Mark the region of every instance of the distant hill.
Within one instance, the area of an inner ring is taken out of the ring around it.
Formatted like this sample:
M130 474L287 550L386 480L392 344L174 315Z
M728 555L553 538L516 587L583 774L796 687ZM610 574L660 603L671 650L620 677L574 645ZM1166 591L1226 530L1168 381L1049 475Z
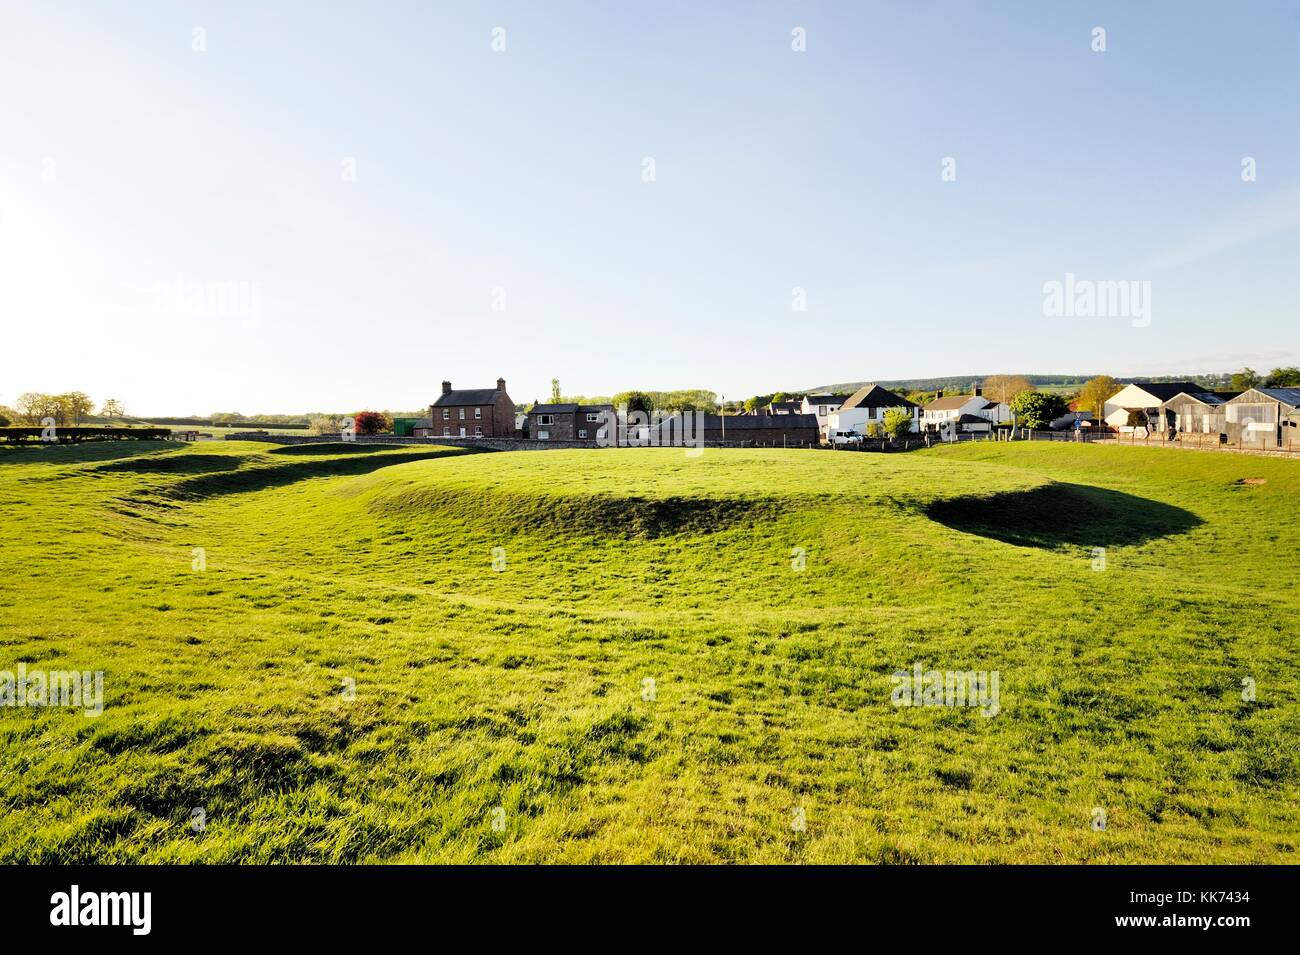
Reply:
M969 391L972 385L980 383L992 376L979 374L916 379L878 380L874 383L890 390L905 392L941 390L960 393ZM1135 381L1191 381L1212 388L1226 388L1231 376L1227 374L1214 374L1192 375L1177 375L1117 377L1118 382L1125 384ZM1056 375L1028 374L1023 376L1037 388L1044 390L1075 390L1095 375ZM849 394L872 382L859 381L822 385L802 391L792 391L787 394L803 394L826 393Z

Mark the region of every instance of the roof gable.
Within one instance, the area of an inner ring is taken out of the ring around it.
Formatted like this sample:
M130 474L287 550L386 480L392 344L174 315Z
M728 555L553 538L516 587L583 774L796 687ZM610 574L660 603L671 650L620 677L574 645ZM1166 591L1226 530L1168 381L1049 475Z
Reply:
M851 410L855 408L900 407L909 408L916 407L913 403L886 389L874 384L868 384L853 394L840 406L840 410Z
M1205 387L1192 382L1150 382L1136 381L1125 387L1135 387L1156 398L1161 402L1167 402L1181 393L1192 394L1203 393L1207 391Z
M1261 397L1268 400L1276 401L1294 408L1300 407L1300 388L1251 388L1226 403L1257 403Z
M979 401L984 403L976 406L977 410L996 404L980 395L966 394L964 395L954 395L937 398L924 406L924 410L931 411L958 410L972 401Z

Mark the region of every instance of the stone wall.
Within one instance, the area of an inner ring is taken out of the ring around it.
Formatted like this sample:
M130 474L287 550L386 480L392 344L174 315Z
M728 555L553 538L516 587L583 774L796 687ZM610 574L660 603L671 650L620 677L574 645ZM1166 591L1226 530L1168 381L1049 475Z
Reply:
M359 444L398 445L440 445L484 450L503 451L559 449L599 449L592 441L571 441L512 438L432 438L386 435L355 435L353 442ZM344 441L339 435L295 435L243 432L227 435L226 440L256 441L284 445L317 444L336 444ZM755 447L754 441L722 441L706 440L703 445L708 448L730 448Z
M352 443L386 445L437 445L499 451L524 450L543 450L549 448L593 448L590 441L546 441L512 438L458 438L400 436L390 435L357 435L347 441L338 435L302 435L262 434L254 432L227 434L226 440L258 441L283 445Z

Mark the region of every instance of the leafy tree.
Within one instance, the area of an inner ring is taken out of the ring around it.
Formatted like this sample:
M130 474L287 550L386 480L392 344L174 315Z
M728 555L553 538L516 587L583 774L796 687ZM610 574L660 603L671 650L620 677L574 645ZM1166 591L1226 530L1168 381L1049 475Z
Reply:
M628 413L638 411L649 415L654 409L654 403L652 397L647 393L636 390L631 390L614 395L611 402L617 410L626 406Z
M1111 376L1103 375L1091 379L1084 384L1078 393L1077 402L1080 410L1091 411L1097 421L1102 420L1105 402L1111 397L1122 390L1122 386Z
M783 402L788 400L786 393L782 392L775 392L771 398L771 403L776 403Z
M744 405L744 410L751 413L769 404L774 396L771 395L756 395L745 400Z
M110 420L123 418L125 415L125 411L123 403L116 399L106 399L102 404L100 412L101 416Z
M909 401L919 406L923 406L935 400L936 396L936 391L929 391L917 390L908 392L904 397Z
M319 415L311 418L310 422L311 430L318 434L328 434L332 433L336 434L342 431L342 421L337 416L325 415Z
M992 375L984 381L982 388L985 397L998 402L1010 403L1016 396L1024 392L1033 390L1033 385L1026 377L1018 375Z
M1060 395L1035 391L1018 394L1010 404L1019 424L1030 429L1042 429L1047 427L1052 420L1062 416L1068 412L1068 405Z
M359 411L354 416L354 427L357 434L370 435L391 431L392 427L392 420L381 412L371 411Z
M883 417L883 429L892 439L897 439L910 432L914 421L913 412L909 409L897 407L891 407L886 410Z
M553 378L551 381L551 395L550 399L552 404L560 403L562 399L562 394L559 378Z
M1230 385L1231 390L1238 391L1245 391L1259 386L1261 378L1254 370L1247 367L1244 367L1232 375Z
M31 427L40 426L43 418L49 417L54 418L57 425L62 423L62 409L54 397L44 393L28 392L19 396L17 403L18 416L24 425Z
M872 420L867 422L865 427L866 437L874 439L880 437L882 432L881 422Z
M71 392L59 395L55 398L61 410L63 421L74 426L79 425L81 417L88 415L93 411L93 402L84 392Z
M1284 368L1274 368L1269 374L1263 387L1274 388L1300 387L1300 368L1294 367L1286 367Z

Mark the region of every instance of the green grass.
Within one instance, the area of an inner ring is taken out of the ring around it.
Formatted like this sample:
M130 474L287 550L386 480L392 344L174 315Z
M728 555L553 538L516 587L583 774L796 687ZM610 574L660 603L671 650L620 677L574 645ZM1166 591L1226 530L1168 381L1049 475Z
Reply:
M1248 457L1064 444L977 444L892 455L793 451L642 450L473 453L443 448L117 443L0 451L0 668L105 670L105 712L97 720L67 709L0 709L0 862L1293 862L1300 837L1299 581L1300 463ZM1002 711L891 706L891 674L919 662L929 669L999 671ZM190 831L190 810L205 808L206 831ZM1106 570L1092 571L1093 547L1106 547ZM1106 810L1106 831L1091 828L1094 807ZM1244 678L1257 682L1257 700L1242 700ZM207 569L192 570L193 548L204 548ZM806 569L792 568L792 548L805 549ZM492 570L493 548L504 548L505 570Z

